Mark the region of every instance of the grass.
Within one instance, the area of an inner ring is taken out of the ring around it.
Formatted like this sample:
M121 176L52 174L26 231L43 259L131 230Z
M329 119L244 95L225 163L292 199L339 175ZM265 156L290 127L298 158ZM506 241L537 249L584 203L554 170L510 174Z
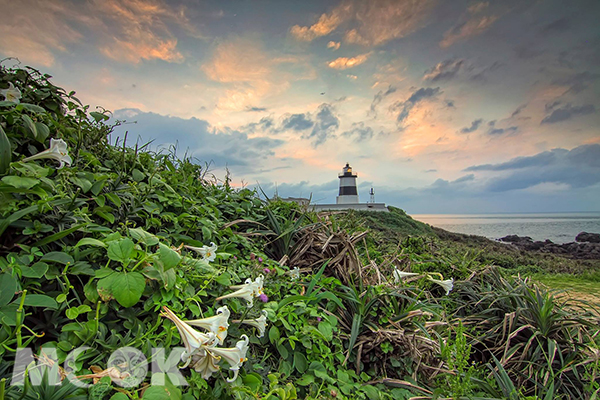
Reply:
M600 272L590 272L579 275L565 274L554 274L538 273L533 275L532 278L553 289L559 289L567 291L568 294L574 297L585 297L590 296L595 297L596 302L600 302Z

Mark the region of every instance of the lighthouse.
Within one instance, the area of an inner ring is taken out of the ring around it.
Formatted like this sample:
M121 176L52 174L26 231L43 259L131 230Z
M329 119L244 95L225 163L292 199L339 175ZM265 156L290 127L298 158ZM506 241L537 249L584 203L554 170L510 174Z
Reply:
M352 169L347 162L344 168L343 166L343 172L338 174L340 181L339 190L339 194L336 199L336 204L355 204L359 203L359 198L356 183L357 174L353 173Z

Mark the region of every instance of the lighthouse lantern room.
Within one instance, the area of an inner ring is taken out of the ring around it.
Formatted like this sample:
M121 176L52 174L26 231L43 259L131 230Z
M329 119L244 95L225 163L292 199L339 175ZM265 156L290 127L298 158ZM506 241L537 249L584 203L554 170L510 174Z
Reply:
M336 199L336 204L355 204L359 203L359 198L356 183L357 174L353 173L352 169L347 162L344 168L343 167L343 172L338 174L340 181L339 190L339 194Z

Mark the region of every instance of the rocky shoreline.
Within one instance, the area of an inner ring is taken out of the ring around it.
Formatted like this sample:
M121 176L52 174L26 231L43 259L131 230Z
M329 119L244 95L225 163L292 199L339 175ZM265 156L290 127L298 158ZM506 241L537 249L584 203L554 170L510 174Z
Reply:
M500 238L499 241L512 244L521 250L532 251L538 251L544 253L550 253L570 257L576 259L600 259L600 234L595 233L582 232L575 237L575 242L561 244L557 244L549 240L541 241L533 241L532 237L524 236L510 235Z

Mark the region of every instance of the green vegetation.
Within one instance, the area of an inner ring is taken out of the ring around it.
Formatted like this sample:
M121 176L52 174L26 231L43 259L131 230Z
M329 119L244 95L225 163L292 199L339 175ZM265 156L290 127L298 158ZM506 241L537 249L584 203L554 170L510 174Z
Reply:
M395 207L391 213L359 213L316 215L279 201L262 201L254 191L232 189L227 178L222 182L210 177L201 166L168 153L152 153L141 146L111 145L107 138L113 128L105 110L89 112L74 96L51 84L48 76L30 69L0 70L0 89L12 84L21 91L20 103L0 100L0 152L3 156L0 173L0 400L9 399L261 399L595 399L600 392L598 317L588 305L579 304L516 274L546 271L578 272L580 265L518 253L480 238L452 235L415 221ZM176 374L151 375L163 359L189 383L182 387ZM16 351L28 347L38 357L33 364L19 362ZM164 348L167 354L153 353L152 348Z

